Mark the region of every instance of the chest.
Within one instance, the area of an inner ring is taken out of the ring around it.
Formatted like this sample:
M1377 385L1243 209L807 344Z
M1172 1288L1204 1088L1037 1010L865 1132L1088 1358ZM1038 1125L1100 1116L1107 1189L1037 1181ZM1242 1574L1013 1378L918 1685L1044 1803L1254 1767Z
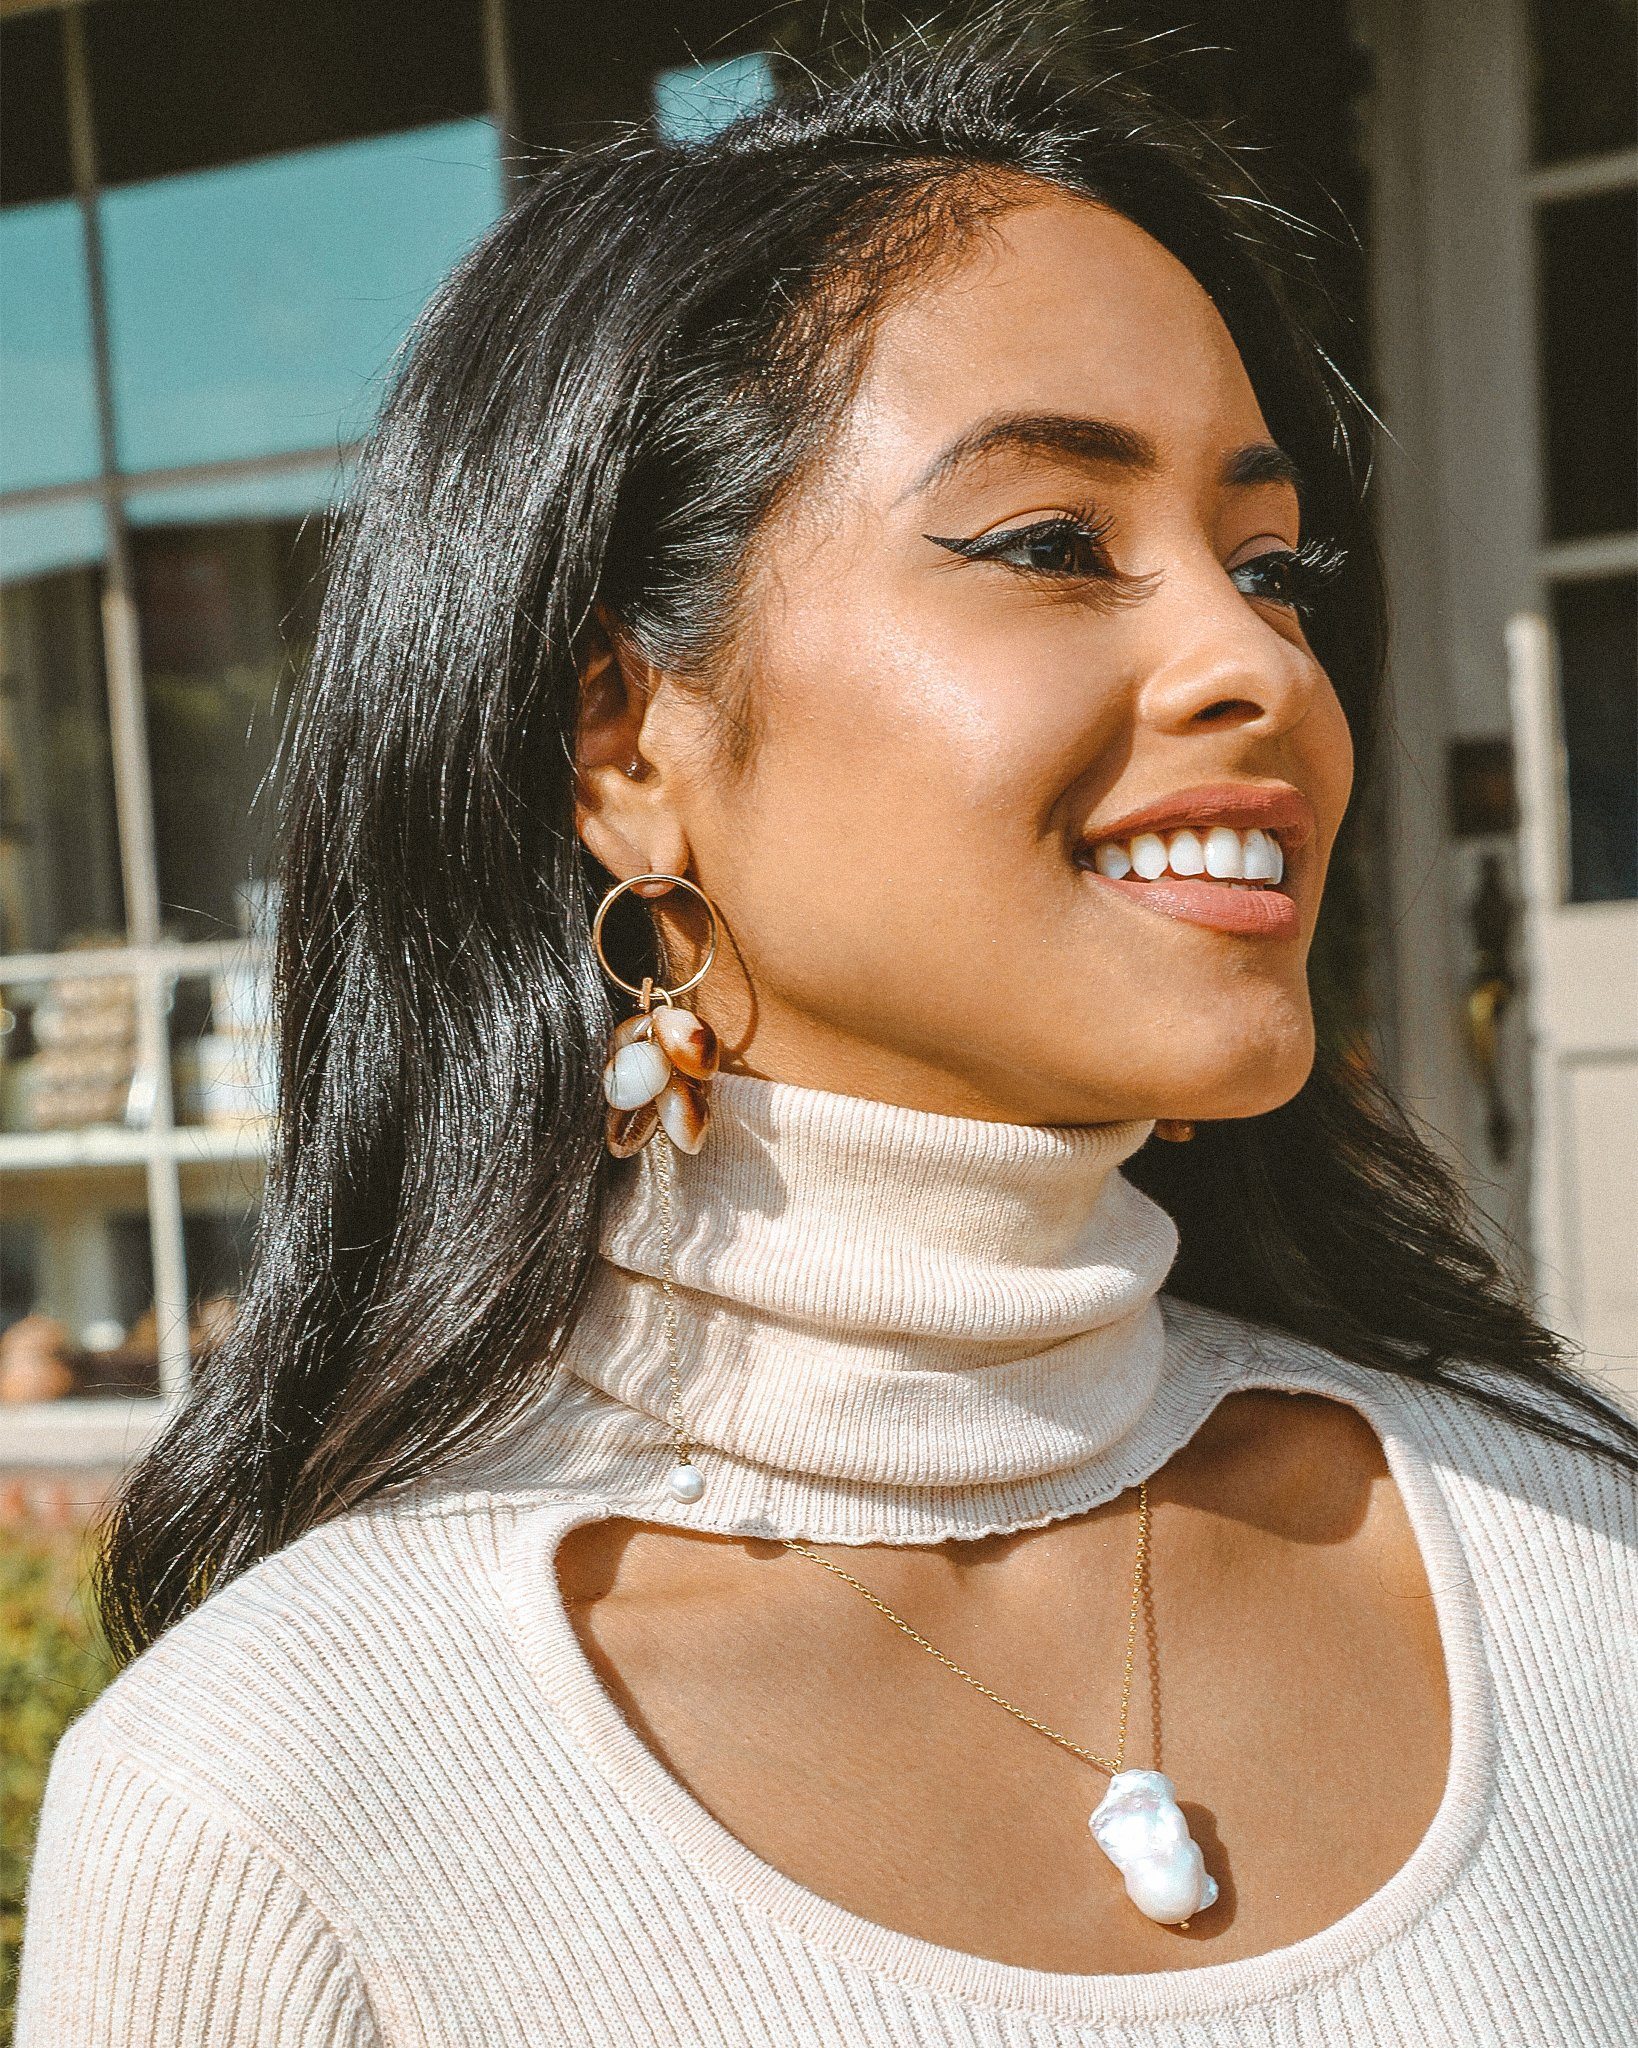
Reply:
M951 1553L819 1546L951 1661L940 1662L846 1583L782 1546L685 1537L632 1524L587 1526L558 1559L571 1619L599 1678L663 1765L758 1858L865 1919L965 1952L1055 1972L1129 1972L1183 1968L1263 1953L1325 1928L1381 1887L1409 1857L1438 1808L1449 1764L1448 1699L1436 1615L1412 1529L1376 1444L1347 1430L1306 1446L1298 1470L1237 1472L1186 1458L1150 1482L1149 1552L1132 1630L1136 1495L1071 1521ZM1087 1827L1109 1778L999 1703L1112 1761L1125 1701L1124 1764L1166 1771L1221 1896L1183 1930L1144 1919Z

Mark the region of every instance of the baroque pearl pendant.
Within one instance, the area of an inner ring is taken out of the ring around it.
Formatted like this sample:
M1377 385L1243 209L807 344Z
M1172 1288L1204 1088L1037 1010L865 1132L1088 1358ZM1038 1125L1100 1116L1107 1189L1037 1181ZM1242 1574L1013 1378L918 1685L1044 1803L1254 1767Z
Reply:
M1220 1895L1217 1882L1204 1868L1202 1855L1176 1802L1174 1783L1159 1771L1129 1770L1115 1774L1089 1825L1099 1846L1122 1873L1128 1896L1147 1917L1165 1924L1187 1923L1192 1914L1210 1907Z

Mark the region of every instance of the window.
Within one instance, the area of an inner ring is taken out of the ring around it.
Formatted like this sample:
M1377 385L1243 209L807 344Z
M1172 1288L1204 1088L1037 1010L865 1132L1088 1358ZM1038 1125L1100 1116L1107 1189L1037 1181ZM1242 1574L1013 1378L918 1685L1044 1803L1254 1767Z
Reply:
M498 137L480 120L351 142L133 185L102 194L100 204L116 446L122 471L139 473L332 448L362 432L379 394L377 378L431 288L493 216L499 192Z
M1638 898L1638 703L1638 576L1628 574L1562 582L1553 592L1552 619L1558 650L1569 818L1569 900L1576 903Z
M500 0L406 9L384 0L89 0L0 18L0 1200L0 1399L73 1399L74 1428L109 1416L111 1455L128 1448L118 1397L175 1392L198 1345L229 1316L246 1267L274 1093L267 987L266 779L290 684L309 647L320 593L323 525L398 345L429 291L500 208L506 135L569 141L586 123L645 114L692 135L767 93L771 73L728 8L695 8L686 26L655 0L606 23Z
M1629 531L1638 526L1638 408L1633 400L1638 379L1638 196L1631 186L1552 200L1541 206L1537 217L1540 325L1539 349L1546 484L1544 523L1552 541Z
M669 140L682 143L705 139L743 113L750 111L772 96L775 84L769 58L761 53L750 53L711 64L676 67L660 71L653 84L656 127Z
M1572 8L1533 5L1532 167L1528 175L1536 264L1536 359L1543 481L1538 523L1539 557L1557 649L1569 830L1569 900L1577 903L1638 897L1638 147L1638 84L1632 0L1597 0Z
M0 20L0 1203L0 1399L71 1398L77 1428L107 1414L114 1453L124 1450L121 1397L176 1391L199 1343L232 1314L256 1212L273 1090L266 990L267 820L258 802L291 678L309 646L320 589L322 525L395 350L430 289L497 212L502 195L499 91L484 0L411 10L373 0L99 0Z
M1631 146L1635 139L1635 111L1638 107L1638 12L1630 0L1579 0L1567 7L1562 0L1532 0L1531 21L1533 159L1539 165L1551 165Z

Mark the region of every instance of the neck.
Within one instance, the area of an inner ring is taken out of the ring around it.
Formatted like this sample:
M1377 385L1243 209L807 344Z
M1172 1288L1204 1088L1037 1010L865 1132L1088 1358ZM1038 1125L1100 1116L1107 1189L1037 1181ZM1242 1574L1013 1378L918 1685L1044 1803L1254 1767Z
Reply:
M743 1075L719 1074L712 1083L712 1121L699 1155L671 1153L672 1263L682 1418L707 1490L697 1504L672 1503L662 1207L654 1145L615 1168L601 1228L602 1262L563 1355L554 1401L498 1458L497 1478L544 1478L641 1502L629 1511L694 1527L842 1541L933 1541L1053 1519L1112 1497L1171 1453L1202 1419L1201 1387L1170 1384L1158 1291L1178 1248L1172 1221L1118 1171L1153 1131L1150 1121L1040 1127L945 1115Z

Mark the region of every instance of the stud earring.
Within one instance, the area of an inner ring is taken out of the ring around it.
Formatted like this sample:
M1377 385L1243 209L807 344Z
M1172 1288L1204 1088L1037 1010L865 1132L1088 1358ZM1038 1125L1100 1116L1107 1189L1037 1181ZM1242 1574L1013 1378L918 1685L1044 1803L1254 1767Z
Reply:
M1165 1141L1177 1143L1186 1142L1193 1139L1196 1133L1196 1124L1191 1121L1175 1119L1158 1119L1155 1125L1154 1136Z
M668 1139L685 1153L698 1153L703 1143L710 1115L706 1084L719 1065L719 1045L712 1027L692 1011L678 1005L676 999L698 985L712 964L718 941L718 917L712 900L696 884L681 876L646 872L614 885L603 897L592 924L593 944L606 976L619 988L638 999L638 1010L613 1029L602 1079L606 1101L605 1136L608 1149L618 1159L636 1154L662 1126ZM703 962L687 980L667 989L646 976L639 987L623 979L610 965L602 947L602 930L609 908L626 891L648 881L664 881L688 890L703 904L711 923Z

